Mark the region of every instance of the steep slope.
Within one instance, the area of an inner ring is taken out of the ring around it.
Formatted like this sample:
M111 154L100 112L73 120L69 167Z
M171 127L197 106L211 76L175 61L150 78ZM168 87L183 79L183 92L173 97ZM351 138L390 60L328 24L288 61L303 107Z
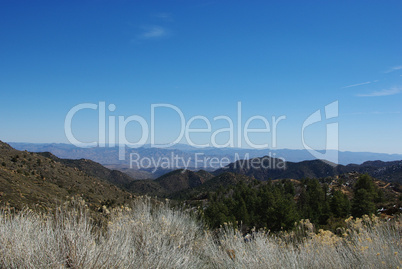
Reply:
M160 185L159 183L154 180L147 179L145 180L137 180L130 183L127 187L129 191L139 195L146 195L154 197L155 196L161 197L165 197L169 194L167 190Z
M86 159L81 159L77 160L73 159L61 159L52 154L53 153L45 152L43 153L37 153L43 156L51 159L62 164L72 168L76 168L86 173L91 176L104 180L115 185L120 185L118 186L124 187L130 183L130 182L136 180L125 173L115 170L111 170L105 167L100 164L90 160Z
M157 182L165 189L169 192L175 192L180 191L185 189L194 188L203 184L208 180L213 177L211 174L204 171L202 172L195 172L188 170L184 170L180 169L171 172L162 176L155 180Z
M214 176L206 171L201 170L197 172L192 171L188 170L179 169L166 174L154 180L139 180L131 182L128 188L131 191L135 193L153 195L164 196L168 196L174 193L194 188L198 186L202 185L210 180Z
M44 208L49 208L61 203L69 197L78 195L85 199L91 207L95 208L107 203L114 203L119 204L128 203L132 198L132 194L122 190L115 186L81 171L77 168L69 167L60 162L35 153L19 151L0 141L0 204L10 206L19 209L25 206L38 206Z
M103 166L111 170L116 170L126 174L132 178L139 180L140 179L154 179L158 177L158 176L154 175L157 173L154 173L142 170L134 169L128 168L130 167L125 167L118 165L108 164L110 165L105 165Z

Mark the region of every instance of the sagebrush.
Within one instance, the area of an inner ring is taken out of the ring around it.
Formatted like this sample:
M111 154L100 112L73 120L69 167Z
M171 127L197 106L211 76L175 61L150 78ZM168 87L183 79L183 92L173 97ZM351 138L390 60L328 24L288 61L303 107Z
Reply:
M140 198L132 206L109 209L104 208L103 213L108 220L104 227L100 227L98 222L94 221L82 201L75 202L75 207L61 206L53 213L38 213L28 209L16 213L9 210L3 210L0 214L0 268L7 268L397 268L402 264L401 251L401 217L390 221L382 221L375 217L364 217L360 219L346 219L347 228L340 230L339 235L325 230L314 231L313 225L307 220L298 223L293 231L271 234L266 231L254 231L246 236L229 224L213 231L207 229L201 221L189 211L173 208L167 203L156 203L148 198Z

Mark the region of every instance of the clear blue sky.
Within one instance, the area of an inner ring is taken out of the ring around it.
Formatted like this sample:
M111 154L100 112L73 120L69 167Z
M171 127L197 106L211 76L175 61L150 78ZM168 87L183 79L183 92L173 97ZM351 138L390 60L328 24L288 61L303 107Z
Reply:
M79 103L115 104L116 110L106 116L142 116L149 124L151 104L168 103L180 108L187 120L196 115L204 116L212 122L212 131L225 126L212 118L223 115L236 119L238 101L242 103L243 124L252 115L262 115L271 122L271 117L285 115L286 119L277 125L277 148L302 148L301 128L305 119L315 111L334 101L339 101L339 117L329 120L339 124L339 150L402 153L402 1L257 1L251 2L237 1L35 1L2 0L0 6L0 140L11 142L68 142L64 132L64 120L69 110ZM94 141L97 136L97 113L91 110L82 110L73 119L73 133L82 141ZM158 113L156 135L160 142L168 142L177 135L178 117L171 109L160 109ZM325 148L325 121L306 129L306 142L316 148ZM133 123L127 126L127 135L133 142L138 136L138 124ZM271 147L273 138L264 134L254 134L254 140L263 143L266 139ZM194 138L206 142L211 135L207 133ZM206 126L200 121L195 121L193 127ZM254 128L261 127L261 122L255 121Z

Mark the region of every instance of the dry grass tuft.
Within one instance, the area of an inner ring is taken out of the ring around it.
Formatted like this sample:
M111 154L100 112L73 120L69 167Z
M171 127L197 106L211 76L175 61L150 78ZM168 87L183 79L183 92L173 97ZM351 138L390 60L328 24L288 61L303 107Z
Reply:
M122 207L103 211L108 215L109 221L103 229L97 227L86 209L85 204L79 201L72 207L63 206L53 214L39 214L27 209L17 213L6 210L0 211L0 268L395 268L402 266L401 217L397 218L391 222L386 222L365 216L361 219L347 219L347 228L341 230L339 236L324 230L314 231L314 227L307 220L301 222L296 230L273 235L262 231L254 231L245 238L240 231L228 225L220 229L217 234L205 229L202 223L185 211L171 208L168 203L154 204L148 197L137 200L131 207Z

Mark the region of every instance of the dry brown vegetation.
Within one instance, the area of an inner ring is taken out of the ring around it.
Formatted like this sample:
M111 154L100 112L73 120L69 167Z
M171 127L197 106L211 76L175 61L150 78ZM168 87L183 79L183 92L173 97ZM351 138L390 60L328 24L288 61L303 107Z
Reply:
M338 234L323 230L315 231L313 225L307 220L300 222L293 231L271 234L261 231L254 231L246 237L239 231L227 225L216 231L210 231L192 214L184 210L172 209L169 203L156 203L148 198L138 198L130 208L122 206L114 209L103 208L103 212L108 218L108 223L102 228L92 220L84 202L79 199L61 206L54 213L40 214L28 209L16 213L9 210L3 210L0 214L0 268L397 268L402 265L402 245L401 241L402 229L400 217L388 222L365 216L360 219L346 219L347 228L337 230Z

